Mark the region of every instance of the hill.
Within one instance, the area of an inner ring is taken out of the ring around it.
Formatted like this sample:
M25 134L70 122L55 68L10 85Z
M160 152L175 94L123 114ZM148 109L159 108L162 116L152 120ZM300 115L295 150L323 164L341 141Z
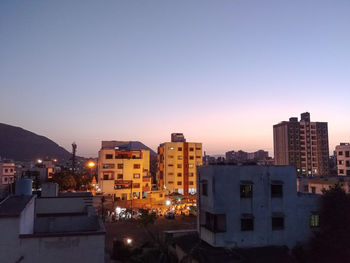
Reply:
M29 161L34 160L38 158L56 158L60 160L68 160L71 156L69 152L51 140L43 136L38 135L29 131L22 129L22 128L0 123L0 157L8 159L12 159L16 161Z
M141 150L141 149L150 151L150 156L153 157L157 156L157 153L152 150L152 149L145 145L141 142L137 141L102 141L102 147L112 148L116 147L120 147L130 151L137 150Z

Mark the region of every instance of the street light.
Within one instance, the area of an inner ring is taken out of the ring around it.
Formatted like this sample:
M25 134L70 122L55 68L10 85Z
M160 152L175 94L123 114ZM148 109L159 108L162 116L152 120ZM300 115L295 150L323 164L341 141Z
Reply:
M131 238L127 238L126 241L127 244L130 245L131 245L133 240Z
M166 205L169 206L171 205L171 201L170 200L166 200Z
M95 162L91 161L90 161L89 160L88 165L90 168L96 167L94 166L96 165Z

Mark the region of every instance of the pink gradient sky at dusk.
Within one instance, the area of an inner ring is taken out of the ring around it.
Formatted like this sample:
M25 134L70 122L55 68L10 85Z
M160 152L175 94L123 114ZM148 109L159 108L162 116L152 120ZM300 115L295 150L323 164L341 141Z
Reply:
M261 149L267 150L273 155L272 125L293 116L300 117L300 113L307 111L311 113L311 121L328 121L330 148L330 153L338 143L350 141L349 101L350 91L350 1L341 0L336 2L315 0L307 1L218 1L195 0L189 1L113 1L102 4L97 1L22 1L0 1L0 122L20 127L48 137L69 150L73 140L78 144L78 154L85 157L96 156L102 140L138 140L155 150L159 144L170 140L171 132L183 132L188 141L202 142L204 150L209 154L222 154L230 150L255 151Z

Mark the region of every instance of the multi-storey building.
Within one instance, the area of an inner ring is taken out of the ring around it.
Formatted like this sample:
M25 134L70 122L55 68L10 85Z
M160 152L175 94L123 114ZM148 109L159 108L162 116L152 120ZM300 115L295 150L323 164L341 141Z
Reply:
M196 192L196 167L202 165L202 144L200 143L187 142L182 134L177 133L171 135L171 142L162 143L158 148L158 161L157 182L159 183L160 189L166 189L169 193L176 192L186 195Z
M336 150L337 168L337 172L338 176L350 176L350 143L340 143L340 145L336 146L335 152Z
M291 166L266 166L248 165L244 166L230 165L209 165L198 168L198 182L197 205L198 209L197 228L200 238L209 244L216 247L247 247L286 246L291 248L300 242L307 242L312 235L313 230L318 228L320 223L319 211L320 207L320 195L297 193L295 168Z
M296 167L298 175L313 176L325 176L329 174L329 155L328 132L328 127L327 122L310 122L310 114L307 112L301 114L301 119L299 123L298 118L294 117L273 126L274 149L275 165L293 165Z
M15 182L15 164L12 162L2 161L4 162L0 162L0 198L2 198L11 192L12 188L9 186Z
M256 161L264 161L269 159L268 152L263 150L259 150L255 152L245 152L241 150L237 151L239 152L232 151L226 152L225 156L227 162L237 162Z
M298 191L304 193L323 194L324 190L328 190L338 184L346 193L350 193L350 178L348 177L341 176L341 177L336 176L332 177L301 177L301 176L297 178L297 185Z
M0 165L0 181L2 185L7 185L15 182L15 166L13 162L1 162Z
M131 150L127 147L119 146L114 146L113 142L107 141L103 141L101 150L99 151L98 166L98 182L100 191L105 195L113 195L118 200L129 200L146 198L148 193L151 189L151 177L149 169L150 165L150 150Z

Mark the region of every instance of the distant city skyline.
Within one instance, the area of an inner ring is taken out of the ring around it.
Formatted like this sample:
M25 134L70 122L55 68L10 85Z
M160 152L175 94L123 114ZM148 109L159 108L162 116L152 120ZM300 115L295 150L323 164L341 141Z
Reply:
M138 140L155 150L161 142L170 141L171 132L183 132L189 141L203 143L203 150L210 154L222 154L231 150L255 151L260 149L267 150L273 157L273 125L306 111L310 112L313 120L328 122L330 153L341 142L350 142L350 128L348 103L350 76L350 1L341 0L336 2L319 0L286 2L276 1L215 1L196 0L171 2L159 1L136 2L130 1L114 1L103 4L95 1L0 1L0 122L20 127L47 137L69 150L74 140L78 145L78 155L88 157L97 155L102 140Z

